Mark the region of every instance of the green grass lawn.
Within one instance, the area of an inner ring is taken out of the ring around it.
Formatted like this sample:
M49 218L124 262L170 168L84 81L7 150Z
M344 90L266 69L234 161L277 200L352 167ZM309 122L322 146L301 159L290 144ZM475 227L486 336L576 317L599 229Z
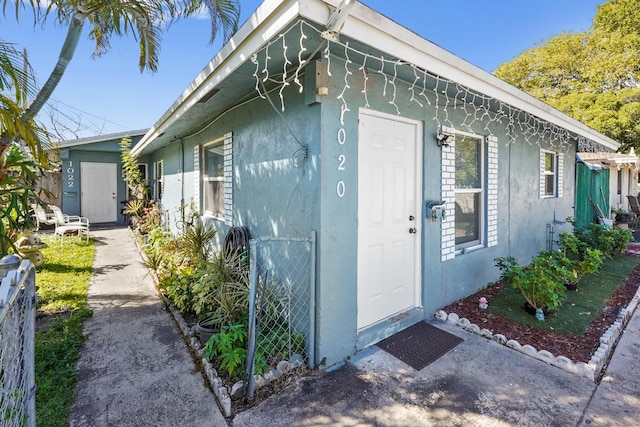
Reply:
M550 329L560 334L567 335L582 335L604 306L613 293L640 262L640 258L622 256L618 256L606 261L598 274L585 276L580 283L578 291L567 291L567 299L557 312L548 314L544 322L537 321L535 317L521 309L524 299L517 290L507 287L501 292L493 297L488 310L492 314L503 316L521 324L540 329Z
M38 315L36 341L36 418L37 426L67 426L67 420L74 397L77 376L76 365L85 338L82 332L83 322L93 314L87 306L87 296L95 251L94 243L74 238L66 238L63 244L59 242L51 242L46 237L42 239L50 246L43 250L45 262L37 271L36 279L38 302Z

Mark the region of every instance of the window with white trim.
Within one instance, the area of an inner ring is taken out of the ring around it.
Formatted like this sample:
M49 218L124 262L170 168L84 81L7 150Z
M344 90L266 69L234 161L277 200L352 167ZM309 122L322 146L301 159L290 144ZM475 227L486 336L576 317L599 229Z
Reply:
M203 211L205 214L213 216L220 219L224 219L225 205L225 188L224 153L224 138L213 142L202 147L202 181Z
M148 165L144 163L139 163L138 168L140 172L140 175L143 181L145 186L148 190ZM136 188L131 188L128 184L126 192L127 196L127 200L134 199L140 196L136 193Z
M541 150L541 181L540 179L541 187L540 189L541 193L541 197L556 197L558 194L558 157L557 153L545 150Z
M484 228L484 206L485 194L484 147L483 140L473 137L456 135L455 144L455 238L456 250L462 250L466 248L483 244Z
M155 168L155 179L156 183L155 188L155 196L156 202L161 202L163 195L163 161L161 160L156 163Z

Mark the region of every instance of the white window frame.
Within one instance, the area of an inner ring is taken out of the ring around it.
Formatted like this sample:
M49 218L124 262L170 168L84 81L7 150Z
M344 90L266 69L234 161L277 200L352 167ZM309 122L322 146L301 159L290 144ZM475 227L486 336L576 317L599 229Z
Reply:
M559 170L560 158L559 153L553 151L541 149L540 152L540 198L554 198L559 197L559 177L560 175ZM553 176L553 190L552 194L547 193L547 179L549 176ZM553 155L553 170L547 170L546 163L547 155Z
M164 169L163 164L163 159L156 162L154 169L155 178L154 195L156 202L161 202L164 193L163 182Z
M218 146L221 153L223 165L225 162L225 138L223 137L201 146L201 159L200 159L202 167L201 181L202 191L201 190L202 198L201 205L203 214L220 220L225 220L225 207L227 195L224 193L222 207L220 205L217 213L207 207L205 198L207 193L205 188L208 182L221 182L222 184L223 194L224 192L225 182L225 175L224 170L221 176L215 176L211 177L206 174L207 167L206 160L206 156L207 150L213 146Z
M147 163L140 163L139 162L138 167L141 171L143 174L143 178L145 185L145 187L148 187L149 177L148 172L149 174L149 168ZM126 192L127 198L128 200L134 198L134 196L131 191L131 189L128 184L127 186L126 184Z
M480 182L480 186L468 189L458 189L454 179L454 206L456 194L479 194L479 203L477 215L478 227L478 238L474 240L462 243L455 243L455 249L457 254L465 252L472 249L485 247L486 219L486 207L485 203L486 195L486 181L487 179L485 138L475 134L455 131L456 143L465 139L472 139L476 141L480 149L480 156L479 163L480 169L479 174ZM454 222L454 231L456 226Z

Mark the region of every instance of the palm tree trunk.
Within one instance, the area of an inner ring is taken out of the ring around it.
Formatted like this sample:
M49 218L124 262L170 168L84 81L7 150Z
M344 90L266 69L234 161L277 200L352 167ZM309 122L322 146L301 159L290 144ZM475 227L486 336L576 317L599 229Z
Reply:
M58 60L52 72L44 85L37 94L35 99L21 115L19 119L24 122L29 122L37 115L49 99L59 82L74 54L81 35L83 26L86 19L85 6L87 1L79 1L69 26L66 37L60 52ZM5 134L0 135L0 155L5 152L8 146L15 140L17 135Z
M86 19L86 15L83 10L85 2L80 1L70 23L65 40L61 49L58 60L54 68L45 84L40 90L33 101L26 110L24 114L29 118L34 118L46 103L60 81L64 73L76 50L82 31L83 26Z

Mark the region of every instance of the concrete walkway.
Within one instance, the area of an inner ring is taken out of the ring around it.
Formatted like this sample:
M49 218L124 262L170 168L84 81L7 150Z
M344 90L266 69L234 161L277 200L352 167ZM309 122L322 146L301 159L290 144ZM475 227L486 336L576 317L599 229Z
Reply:
M640 313L637 309L623 334L600 384L564 371L449 324L436 322L435 326L462 337L464 341L450 352L418 372L374 346L360 352L341 368L294 381L285 391L235 416L230 423L233 427L274 426L448 426L637 426L640 416ZM94 278L90 289L89 302L95 313L85 326L88 337L79 365L80 375L76 403L72 411L70 426L227 426L169 314L165 312L126 229L94 231L97 249Z
M127 228L91 230L96 242L95 273L90 286L88 302L95 314L85 324L86 341L78 364L79 378L75 401L70 418L70 426L223 426L227 425L193 360L170 314L164 310L151 278L140 262L140 257Z

